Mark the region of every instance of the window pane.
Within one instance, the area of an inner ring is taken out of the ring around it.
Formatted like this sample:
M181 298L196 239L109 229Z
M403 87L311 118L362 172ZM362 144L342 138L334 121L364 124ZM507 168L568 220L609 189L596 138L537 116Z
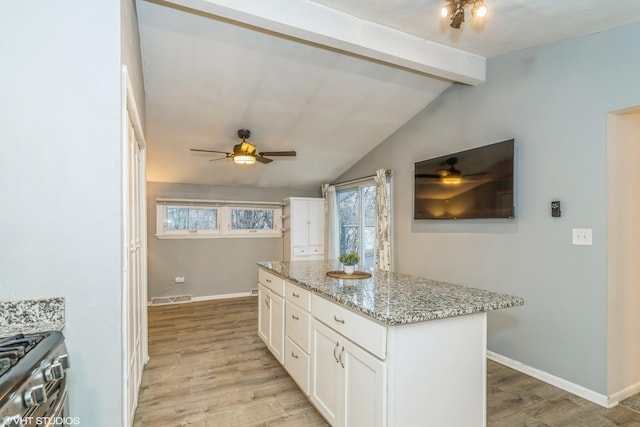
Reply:
M235 230L252 229L274 229L274 211L271 209L266 210L248 209L232 209L231 214L231 228Z
M183 230L188 229L188 210L181 208L172 208L170 206L167 210L167 221L166 230Z
M376 186L370 186L362 188L362 198L364 218L364 226L369 227L375 227L376 221Z
M166 230L217 230L217 209L207 208L193 208L167 207L167 219Z
M364 228L364 238L363 247L364 251L363 258L363 262L362 262L364 266L374 266L375 262L375 248L376 244L375 227L368 226Z
M338 204L340 232L339 239L340 253L354 252L359 253L360 243L359 216L359 190L352 190L337 192L338 200Z

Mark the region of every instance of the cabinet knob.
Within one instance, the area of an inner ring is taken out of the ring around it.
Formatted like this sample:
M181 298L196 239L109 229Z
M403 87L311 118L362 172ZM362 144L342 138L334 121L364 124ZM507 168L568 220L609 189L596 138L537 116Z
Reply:
M293 297L298 298L300 297L300 295L295 293L294 291L292 294Z
M293 313L291 317L295 320L299 320L299 317L294 314Z

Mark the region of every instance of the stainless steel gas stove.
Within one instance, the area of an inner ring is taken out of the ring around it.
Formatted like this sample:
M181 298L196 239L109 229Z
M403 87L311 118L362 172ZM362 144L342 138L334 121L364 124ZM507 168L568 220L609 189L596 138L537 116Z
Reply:
M67 379L66 372L69 367L69 360L63 336L60 332L55 331L26 335L17 335L0 339L0 427L27 426L43 426L48 427L69 425Z

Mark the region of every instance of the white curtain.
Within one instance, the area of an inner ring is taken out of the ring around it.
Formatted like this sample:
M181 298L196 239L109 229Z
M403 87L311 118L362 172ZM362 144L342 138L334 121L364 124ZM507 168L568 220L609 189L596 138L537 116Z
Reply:
M391 172L384 169L380 169L376 171L375 181L376 185L376 244L375 263L377 268L387 271L391 271L391 250L390 231L391 225L390 221L389 194L387 186L387 178L390 177Z
M325 228L326 232L325 251L325 259L337 259L339 255L339 225L338 210L335 187L325 183L322 187L322 191L325 202L326 219Z

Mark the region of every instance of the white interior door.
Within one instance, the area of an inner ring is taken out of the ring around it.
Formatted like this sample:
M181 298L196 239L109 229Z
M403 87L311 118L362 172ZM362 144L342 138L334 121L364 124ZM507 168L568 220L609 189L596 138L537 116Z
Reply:
M146 235L145 168L145 152L141 129L131 92L128 88L126 70L123 73L123 100L123 182L123 282L123 340L125 369L123 374L124 426L131 426L133 422L144 365L147 361L146 272Z

